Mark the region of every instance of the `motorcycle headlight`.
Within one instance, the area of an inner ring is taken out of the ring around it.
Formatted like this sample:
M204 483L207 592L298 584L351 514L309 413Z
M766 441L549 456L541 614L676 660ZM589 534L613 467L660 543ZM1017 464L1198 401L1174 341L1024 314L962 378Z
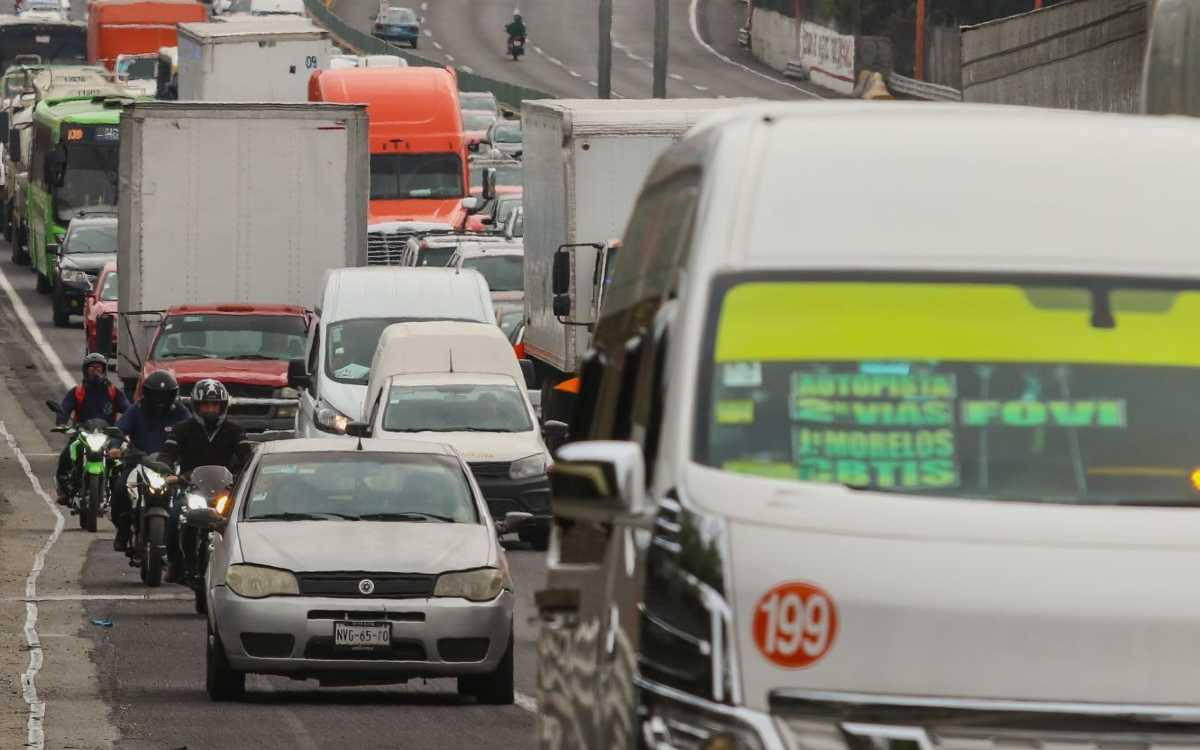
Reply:
M506 572L493 568L485 568L477 570L443 574L438 577L434 592L434 597L456 597L478 602L489 601L497 597L503 590L512 588Z
M279 595L299 595L298 581L292 572L279 569L247 564L235 564L230 567L226 575L226 584L234 593L247 598L260 598Z
M709 712L687 705L655 697L646 707L644 717L641 722L641 731L645 747L678 750L761 750L764 746L761 738L755 729L735 716L716 712Z
M546 457L542 454L537 454L512 462L509 473L511 478L515 480L531 478L546 474Z
M200 510L208 507L207 499L202 495L195 493L188 493L186 496L186 504L188 510Z
M101 452L106 446L109 440L108 436L103 433L83 433L83 440L89 451L96 453Z
M315 420L318 427L324 431L339 434L344 434L347 426L351 420L350 418L331 407L324 404L317 409L315 416Z
M149 468L143 467L143 476L149 489L155 492L161 491L167 484L165 476Z

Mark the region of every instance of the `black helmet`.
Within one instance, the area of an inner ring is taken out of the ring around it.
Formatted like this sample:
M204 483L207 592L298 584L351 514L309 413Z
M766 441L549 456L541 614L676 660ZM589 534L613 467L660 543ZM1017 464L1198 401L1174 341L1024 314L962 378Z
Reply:
M84 379L87 380L87 371L90 366L100 364L107 373L108 362L106 357L102 354L93 352L85 356L82 363L81 369Z
M143 403L148 412L161 416L165 416L177 399L179 387L176 378L169 372L165 370L158 370L149 375L142 384L142 393Z
M223 420L228 409L229 399L229 393L225 386L219 381L215 379L203 379L195 384L192 393L192 401L193 409L200 417L199 406L206 403L215 403L221 406L218 414L201 416L201 420L209 430L215 429Z

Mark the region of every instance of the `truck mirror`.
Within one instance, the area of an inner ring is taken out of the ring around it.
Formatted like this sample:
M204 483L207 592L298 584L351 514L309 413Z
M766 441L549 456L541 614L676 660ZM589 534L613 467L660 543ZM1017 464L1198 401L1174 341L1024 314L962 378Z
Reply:
M553 312L556 317L561 318L565 318L569 316L571 312L571 296L568 294L558 294L553 296Z
M495 197L496 191L496 172L494 168L486 167L482 171L482 196L484 200L490 200Z
M571 263L570 250L561 246L556 252L554 256L552 272L552 294L557 295L568 294L570 287Z
M288 364L288 382L290 387L300 390L305 390L309 388L311 383L311 377L307 370L307 362L303 359L291 359Z
M113 357L112 346L115 328L115 317L109 313L98 317L96 323L96 351L106 357Z
M58 256L61 251L61 245L57 243L46 243L46 252L48 256Z
M469 196L462 199L461 206L469 213L476 213L482 206L482 201L477 197L473 196Z

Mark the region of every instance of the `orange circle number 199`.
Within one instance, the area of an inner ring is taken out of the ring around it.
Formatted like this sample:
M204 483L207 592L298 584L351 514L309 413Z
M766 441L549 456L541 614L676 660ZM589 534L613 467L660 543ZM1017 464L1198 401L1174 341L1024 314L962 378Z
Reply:
M805 582L793 581L776 586L761 597L755 611L753 623L753 634L760 652L770 661L781 667L795 669L808 667L822 658L833 644L836 634L838 622L836 607L832 598L821 588Z

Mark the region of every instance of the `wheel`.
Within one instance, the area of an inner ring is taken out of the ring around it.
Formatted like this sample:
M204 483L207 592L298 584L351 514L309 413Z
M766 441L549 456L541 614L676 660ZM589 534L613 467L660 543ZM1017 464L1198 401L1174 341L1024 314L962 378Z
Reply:
M205 588L202 581L198 586L193 586L194 596L194 607L197 614L207 614L207 605Z
M144 544L142 565L144 573L143 580L148 587L157 587L161 585L163 574L163 559L162 548L164 543L166 527L166 519L160 516L151 516L146 523L146 538Z
M14 231L16 237L14 243L14 252L16 256L15 262L19 265L28 265L30 262L30 257L28 251L28 230L22 222Z
M511 705L514 701L513 635L510 622L510 633L506 650L495 671L487 674L462 676L458 678L458 693L475 697L478 703L490 705Z
M36 289L38 293L45 294L49 294L52 290L52 285L48 278L39 270L37 270Z
M70 313L66 306L65 296L60 282L53 285L52 301L53 321L56 327L65 327L69 326L70 320Z
M207 629L206 666L206 690L211 700L217 702L235 701L241 699L245 692L245 673L234 671L229 664L222 642L210 623Z
M544 551L548 549L550 533L549 527L540 527L536 528L523 529L518 532L518 536L521 541L530 544L533 549L537 551Z
M87 474L85 480L85 490L83 494L83 502L80 510L81 528L94 534L97 530L97 517L103 501L103 477L99 475Z

